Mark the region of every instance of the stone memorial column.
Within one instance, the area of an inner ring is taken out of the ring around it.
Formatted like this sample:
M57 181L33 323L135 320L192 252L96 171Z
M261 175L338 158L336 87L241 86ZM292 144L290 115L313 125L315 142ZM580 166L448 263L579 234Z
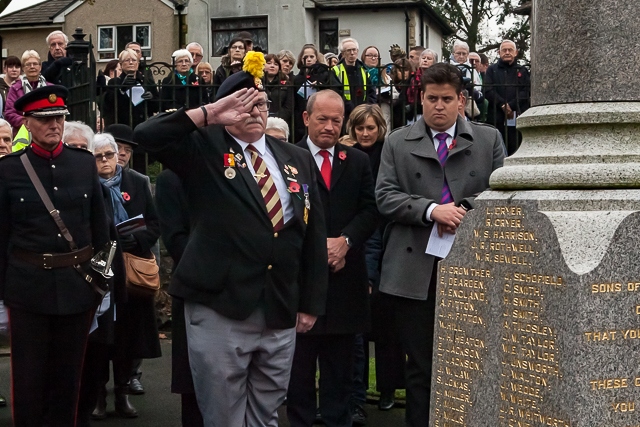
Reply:
M637 0L533 0L532 107L517 120L524 139L520 150L491 176L491 190L482 194L463 222L449 256L439 264L438 290L430 426L500 427L505 426L640 427L640 185L640 52L638 48L640 13Z

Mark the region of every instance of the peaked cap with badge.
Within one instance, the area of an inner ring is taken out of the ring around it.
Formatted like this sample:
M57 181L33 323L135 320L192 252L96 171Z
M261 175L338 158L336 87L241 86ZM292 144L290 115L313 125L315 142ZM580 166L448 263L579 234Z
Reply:
M42 117L61 116L70 114L65 103L65 101L69 94L68 90L64 86L56 85L51 85L38 88L24 95L17 100L14 105L15 109L20 112L25 116Z

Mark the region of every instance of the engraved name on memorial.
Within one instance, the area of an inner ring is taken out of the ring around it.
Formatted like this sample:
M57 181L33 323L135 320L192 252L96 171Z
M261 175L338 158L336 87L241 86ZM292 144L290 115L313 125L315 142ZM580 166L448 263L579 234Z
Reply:
M640 223L637 213L629 213L612 232L608 248L595 268L579 274L567 266L554 225L554 212L541 212L532 201L480 200L462 224L451 252L439 265L436 309L430 426L587 427L639 427L640 422L640 263L636 256ZM589 245L588 241L578 242L572 245ZM567 235L586 235L573 231ZM612 226L604 220L601 227Z

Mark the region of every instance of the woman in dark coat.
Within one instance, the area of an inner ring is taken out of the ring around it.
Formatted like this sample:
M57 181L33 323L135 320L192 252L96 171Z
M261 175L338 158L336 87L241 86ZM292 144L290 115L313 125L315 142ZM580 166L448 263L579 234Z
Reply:
M221 65L218 67L214 76L214 85L217 89L224 81L228 76L242 69L242 64L246 51L246 46L244 42L241 38L233 38L228 45L226 54L221 57Z
M105 206L115 225L139 215L143 215L146 229L129 234L119 236L119 241L122 251L144 258L153 259L151 249L160 236L159 221L149 187L145 177L131 170L121 168L117 163L118 146L110 134L98 134L94 141L94 152L101 182L105 190ZM129 289L127 302L115 305L115 321L113 325L113 344L108 349L109 356L113 361L115 404L116 412L123 417L130 418L137 417L138 413L128 401L128 383L134 359L156 358L161 356L161 352L154 306L154 295L133 292ZM99 395L93 417L97 419L106 417L106 384L109 379L108 358L105 365L101 367L102 382L98 391ZM113 319L114 314L108 312L103 315Z
M293 86L289 79L281 70L280 62L275 54L266 54L265 59L266 63L265 68L265 72L263 80L263 87L271 102L269 112L269 117L277 117L283 119L290 125L291 117L293 113Z
M383 220L381 225L365 244L365 254L371 293L371 334L369 338L375 342L376 364L376 385L381 394L378 406L380 410L389 410L394 404L395 388L404 388L404 354L400 343L395 335L393 325L388 323L388 308L380 297L378 289L380 274L380 266L382 251L382 235L387 222ZM352 111L347 124L349 135L356 143L353 147L364 152L368 155L374 179L377 179L387 126L381 109L378 105L368 104L361 104ZM354 381L354 401L363 404L366 397L366 388L368 377L368 364L362 365L368 358L368 345L364 345L360 352L356 346L356 354L367 355L360 361L361 369L357 371L356 361L356 377ZM359 377L364 380L358 381Z
M293 82L294 86L294 134L293 138L296 142L303 138L306 133L306 129L303 122L302 114L306 109L308 98L318 90L328 88L330 84L330 71L329 67L319 62L318 63L319 53L315 45L311 44L305 44L302 49L298 57L297 66L300 71L294 78Z
M139 69L139 60L136 52L131 49L124 49L119 56L122 72L119 76L109 80L105 94L103 104L100 109L105 126L116 123L127 124L133 128L153 115L157 110L158 91L155 85L147 85L143 74Z
M200 77L192 70L193 60L191 53L185 49L181 49L173 52L174 64L174 71L162 81L161 98L161 111L174 110L184 107L188 109L194 108L203 104L200 92Z

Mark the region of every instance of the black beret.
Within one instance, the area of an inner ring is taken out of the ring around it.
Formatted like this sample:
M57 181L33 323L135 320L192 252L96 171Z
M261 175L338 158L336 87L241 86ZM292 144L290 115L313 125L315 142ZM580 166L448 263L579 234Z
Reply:
M248 89L253 88L262 89L262 87L256 87L255 79L253 75L244 71L238 71L225 79L218 89L215 96L215 101L232 94L244 88Z

